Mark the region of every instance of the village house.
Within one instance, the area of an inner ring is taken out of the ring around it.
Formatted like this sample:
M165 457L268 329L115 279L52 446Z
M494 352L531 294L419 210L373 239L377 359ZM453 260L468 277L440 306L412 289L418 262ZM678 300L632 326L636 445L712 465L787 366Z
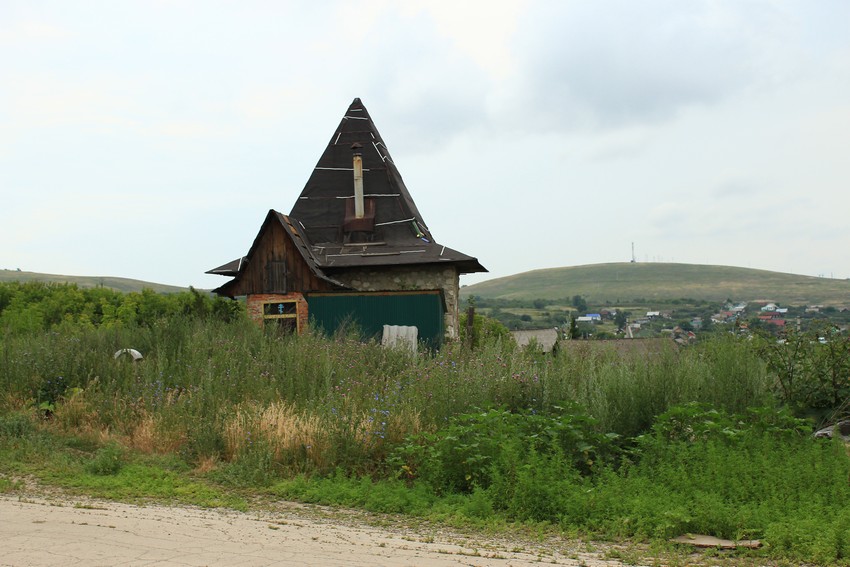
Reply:
M784 327L786 325L786 321L785 321L780 314L775 313L771 312L771 313L759 315L756 317L762 322L780 327Z
M487 271L477 259L437 243L417 208L381 136L360 99L353 100L288 215L270 209L246 255L207 272L233 278L213 292L231 298L245 296L250 317L262 325L273 325L288 331L303 332L309 323L330 334L345 326L352 326L368 337L380 337L387 327L413 331L415 337L433 347L458 334L459 275Z

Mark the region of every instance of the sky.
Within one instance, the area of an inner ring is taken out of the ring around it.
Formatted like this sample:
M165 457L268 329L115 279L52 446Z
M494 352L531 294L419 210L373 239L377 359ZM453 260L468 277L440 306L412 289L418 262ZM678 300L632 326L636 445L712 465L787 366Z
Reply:
M462 285L538 269L632 260L658 262L728 265L840 279L850 278L850 6L845 0L608 0L250 1L80 1L0 0L0 268L69 275L116 276L208 290L227 280L203 272L246 254L269 208L288 213L353 98L362 98L434 237L440 243L478 258L490 273L462 276Z

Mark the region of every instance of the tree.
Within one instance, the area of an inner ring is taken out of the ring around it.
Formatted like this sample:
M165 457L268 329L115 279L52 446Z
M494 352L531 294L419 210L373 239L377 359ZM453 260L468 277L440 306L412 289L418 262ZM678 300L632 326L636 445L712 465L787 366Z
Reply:
M474 348L478 347L487 342L493 341L510 339L510 332L508 328L497 320L493 318L474 313L473 322L473 339L470 346ZM468 344L467 329L467 324L468 312L461 312L459 319L460 339L464 344Z
M576 320L575 316L571 316L570 319L569 331L569 335L570 339L576 339L580 338L580 334Z
M615 323L618 331L624 331L627 324L630 313L622 310L618 310L614 318Z
M574 295L572 298L572 304L575 309L580 312L587 312L587 305L586 300L579 295Z

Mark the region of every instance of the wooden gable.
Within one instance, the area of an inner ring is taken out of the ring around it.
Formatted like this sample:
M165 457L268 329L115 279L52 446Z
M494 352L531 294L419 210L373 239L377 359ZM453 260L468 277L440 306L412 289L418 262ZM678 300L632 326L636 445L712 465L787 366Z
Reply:
M270 211L257 236L236 277L214 292L232 297L257 294L279 294L302 293L313 291L331 291L342 287L329 279L306 259L297 242L300 238L295 227L291 226L288 218L275 211Z

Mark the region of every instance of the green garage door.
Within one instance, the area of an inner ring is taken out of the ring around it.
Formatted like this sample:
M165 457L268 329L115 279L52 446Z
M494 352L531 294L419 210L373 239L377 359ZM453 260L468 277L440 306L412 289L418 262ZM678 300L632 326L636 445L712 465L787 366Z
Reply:
M354 324L366 339L376 338L380 340L384 325L417 326L419 339L431 348L438 348L443 341L445 308L441 292L437 291L421 292L329 293L315 293L306 295L307 299L311 324L330 335L334 334L341 325Z

